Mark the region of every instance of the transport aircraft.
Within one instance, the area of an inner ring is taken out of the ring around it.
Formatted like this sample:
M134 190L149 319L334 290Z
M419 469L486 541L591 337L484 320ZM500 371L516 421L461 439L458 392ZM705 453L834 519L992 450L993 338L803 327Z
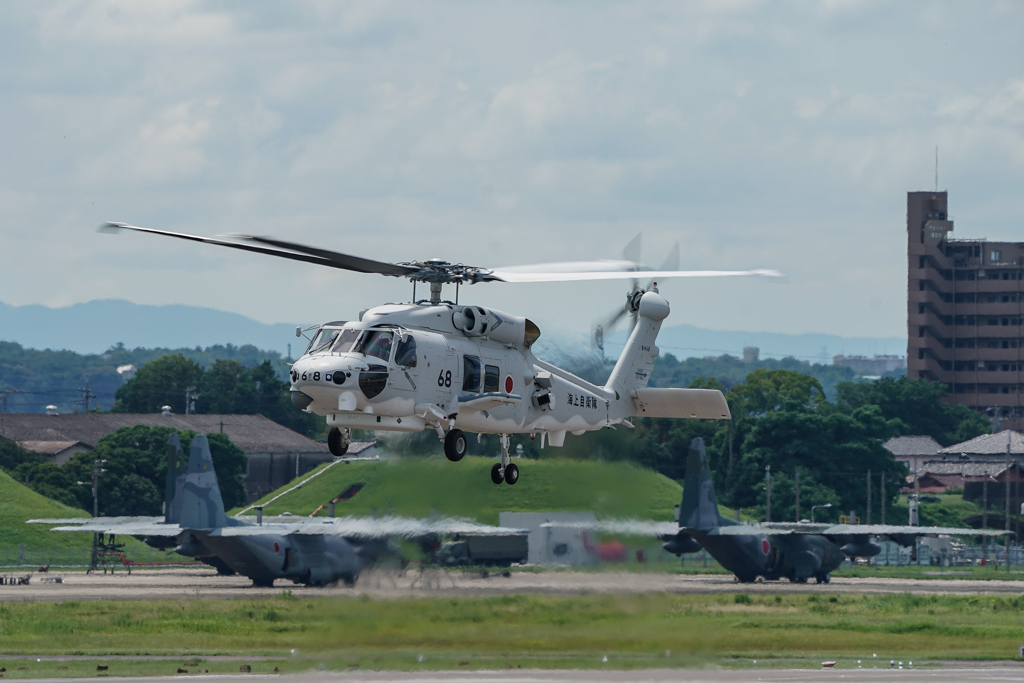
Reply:
M59 531L144 536L147 544L159 548L173 548L180 554L200 559L218 568L219 573L239 573L251 579L256 586L272 586L276 578L319 587L341 581L352 586L361 571L387 555L397 556L399 550L390 539L400 537L426 542L445 536L460 534L489 535L525 534L523 530L488 526L465 520L446 518L422 520L390 516L376 519L355 517L329 518L280 517L264 520L261 514L256 522L228 516L225 511L206 435L198 434L193 438L188 461L184 459L178 434L169 436L165 517L50 519L29 520L29 523L59 524L51 531Z
M832 572L848 557L874 557L882 549L876 542L877 537L884 536L904 547L912 547L917 537L945 535L975 536L979 535L998 536L1008 532L967 528L906 526L899 525L817 524L804 522L748 524L737 522L720 514L702 438L695 438L690 445L682 500L677 523L665 523L609 520L590 523L549 523L548 527L584 527L607 533L653 534L665 542L662 548L676 555L699 552L702 547L741 582L787 579L804 584L812 577L819 583L828 583Z

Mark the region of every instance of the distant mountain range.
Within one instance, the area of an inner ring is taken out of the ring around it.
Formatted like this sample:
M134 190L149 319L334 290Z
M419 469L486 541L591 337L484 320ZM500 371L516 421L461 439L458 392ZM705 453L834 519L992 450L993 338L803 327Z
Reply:
M62 308L51 308L40 305L12 306L0 302L0 341L10 341L35 349L64 349L84 354L101 353L120 342L129 348L174 348L233 344L237 346L248 344L287 355L289 343L295 355L301 351L294 337L295 326L286 323L264 324L241 315L198 306L176 305L157 306L136 304L122 300L95 300ZM906 355L906 337L843 337L826 334L786 334L759 332L705 330L688 324L664 328L657 342L664 352L682 358L728 354L741 357L744 346L759 346L761 359L791 356L812 362L830 363L834 354L871 356L877 354ZM606 337L606 353L610 356L618 355L627 333L620 331Z
M12 306L0 302L0 341L16 342L27 348L75 351L82 354L101 353L121 342L126 348L189 348L228 344L239 346L250 344L262 349L277 351L283 356L287 355L289 342L296 355L303 350L306 342L295 338L295 326L286 324L265 324L241 315L203 307L180 305L141 305L122 300L95 300L62 308L51 308L40 305Z

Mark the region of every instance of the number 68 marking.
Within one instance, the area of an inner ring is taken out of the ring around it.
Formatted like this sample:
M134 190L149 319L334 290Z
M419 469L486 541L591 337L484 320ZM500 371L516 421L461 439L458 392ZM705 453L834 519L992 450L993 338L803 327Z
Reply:
M439 387L451 387L451 371L445 371L441 370L437 383Z

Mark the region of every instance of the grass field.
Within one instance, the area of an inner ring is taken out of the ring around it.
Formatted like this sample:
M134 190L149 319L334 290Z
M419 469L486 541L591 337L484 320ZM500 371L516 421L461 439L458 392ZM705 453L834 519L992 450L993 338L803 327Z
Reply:
M167 668L219 654L270 657L270 661L252 662L253 670L278 668L285 673L322 665L334 671L352 666L381 669L542 667L610 667L697 666L710 663L748 665L751 660L818 663L833 658L854 666L856 660L887 660L1013 659L1023 635L1024 597L967 597L833 594L749 595L745 594L612 596L510 596L464 599L404 599L334 598L298 599L286 591L276 597L256 600L206 600L194 598L170 602L13 603L0 606L0 634L6 654L26 654L25 670L7 665L6 678L73 674L70 664L34 662L28 655L65 654L179 655L183 661L158 661L111 663L110 673L175 673ZM209 671L237 670L237 662L209 663Z

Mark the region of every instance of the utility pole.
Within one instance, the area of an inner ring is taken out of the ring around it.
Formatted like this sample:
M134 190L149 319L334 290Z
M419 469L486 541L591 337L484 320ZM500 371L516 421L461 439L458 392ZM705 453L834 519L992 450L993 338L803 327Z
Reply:
M94 399L98 397L90 391L90 384L87 379L84 390L82 387L76 390L82 394L82 400L76 401L76 405L83 405L86 413L89 411L89 407L90 399Z
M1007 532L1004 538L1006 569L1008 574L1010 570L1010 558L1009 554L1010 544L1010 539L1009 535L1010 529L1010 500L1011 486L1010 473L1011 451L1011 441L1012 430L1007 430L1007 434L1006 467L1004 471L1005 483L1005 531Z
M880 475L880 503L881 523L883 526L886 522L886 505L885 482L885 474L883 471Z
M771 483L770 464L766 468L766 522L771 522Z
M866 517L866 523L870 525L872 521L871 517L872 513L872 503L871 470L869 469L867 473L866 483L867 483Z
M799 469L797 468L794 475L795 505L795 520L798 524L800 521L800 484Z
M93 508L94 518L99 517L98 510L98 487L100 475L106 471L103 467L107 462L106 460L96 459L94 463L92 482ZM98 567L99 559L99 552L103 539L103 533L94 533L89 572L93 571Z
M982 529L987 529L988 513L988 482L989 476L987 466L983 473L983 498ZM987 565L988 551L988 545L987 536L982 536L983 558Z

